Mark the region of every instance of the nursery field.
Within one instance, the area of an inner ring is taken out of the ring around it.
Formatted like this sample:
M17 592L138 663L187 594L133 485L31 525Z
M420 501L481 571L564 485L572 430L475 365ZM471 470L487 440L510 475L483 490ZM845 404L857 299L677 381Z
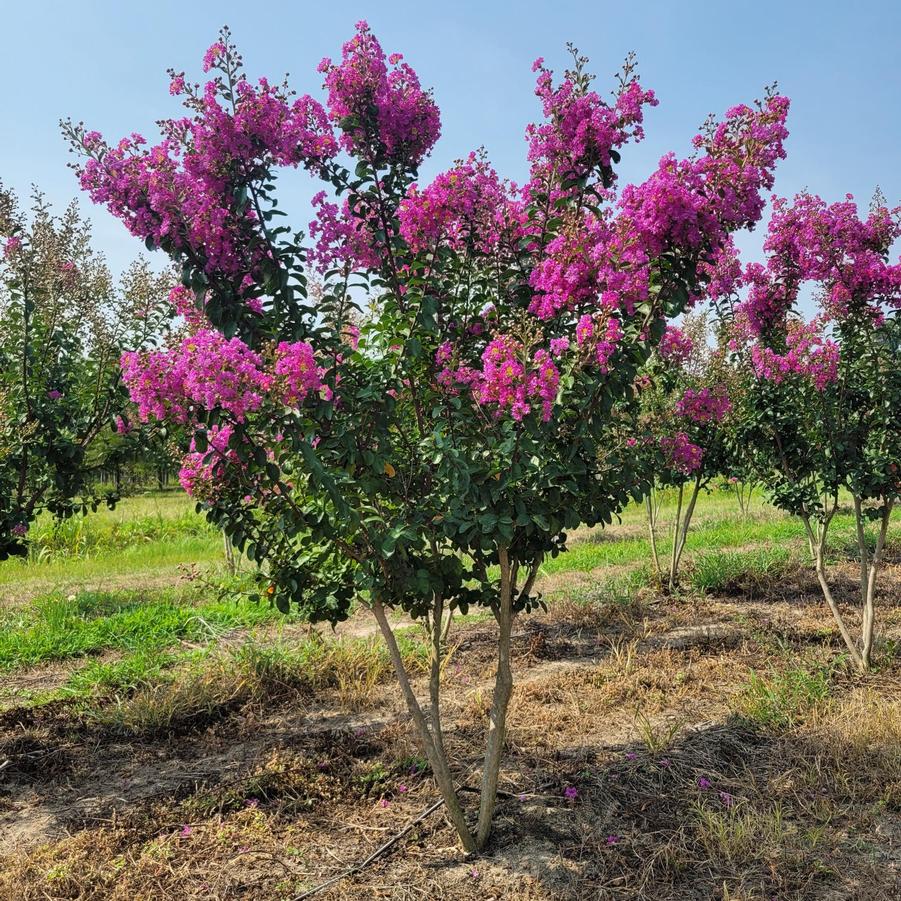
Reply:
M838 18L781 7L719 22L705 3L657 11L581 3L569 11L373 7L377 28L335 3L239 10L216 32L202 3L87 11L80 31L38 2L13 15L8 44L28 87L8 93L21 139L0 149L0 901L896 901L901 895L901 182L893 178L899 67L887 66L893 9Z
M242 598L246 574L225 572L222 538L175 492L128 499L114 510L61 525L39 520L32 529L30 559L0 565L0 899L301 899L324 883L316 898L475 899L881 899L896 897L901 871L901 517L892 520L880 583L878 637L872 672L862 676L851 664L809 562L803 526L754 497L743 516L733 493L716 491L701 498L689 533L681 589L670 594L655 587L644 507L629 508L615 527L577 532L567 553L545 562L537 582L547 610L516 618L513 631L513 692L494 835L481 856L464 857L429 774L371 614L362 608L333 632ZM455 619L443 665L446 743L466 807L474 803L497 647L494 618L471 614ZM828 561L837 599L855 625L859 573L853 509L840 509L830 534ZM428 640L418 624L395 619L401 650L420 696L427 694ZM663 495L659 523L662 537L674 513L675 497Z

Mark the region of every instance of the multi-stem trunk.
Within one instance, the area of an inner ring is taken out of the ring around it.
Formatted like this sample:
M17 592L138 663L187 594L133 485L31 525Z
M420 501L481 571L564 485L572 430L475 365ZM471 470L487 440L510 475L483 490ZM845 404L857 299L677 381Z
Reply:
M498 546L501 576L500 593L496 614L499 629L498 638L498 658L495 685L489 719L489 728L484 759L480 797L480 805L476 836L477 847L483 848L490 834L496 802L500 763L506 731L506 717L513 686L510 658L513 611L513 593L515 582L515 567L511 564L506 546Z
M678 493L678 498L672 533L672 542L669 571L669 590L673 592L675 579L674 575L676 568L676 559L679 531L684 495L684 485L680 483Z
M376 598L372 604L372 609L385 641L411 717L419 735L423 750L429 762L433 776L443 799L450 819L459 836L464 849L470 853L478 850L475 838L468 825L457 795L441 735L440 722L433 722L431 729L412 687L392 628L388 621L382 602ZM440 678L440 660L436 666L433 658L430 680L435 686L432 694L437 703ZM441 619L433 617L432 629L441 629Z
M860 559L860 584L861 602L863 610L861 636L861 656L862 668L866 669L870 667L875 626L875 595L878 572L882 564L882 558L887 536L893 504L888 500L884 505L872 558L869 555L864 528L863 506L861 497L854 496L856 526Z
M673 544L670 564L669 581L669 591L673 591L678 583L678 570L687 540L687 536L700 491L704 484L702 477L699 473L694 482L688 504L683 511L684 485L680 485L676 515L673 528Z
M513 686L511 663L511 641L515 602L529 595L536 579L540 560L533 562L521 590L517 586L518 563L511 562L507 548L500 546L499 553L501 575L500 594L494 611L498 624L498 661L483 764L478 821L474 832L470 829L458 799L445 748L441 724L440 691L444 647L450 622L450 610L445 611L445 600L438 596L428 621L431 646L429 683L430 711L427 717L413 690L391 626L387 618L383 603L377 599L372 604L372 609L384 638L410 714L452 822L466 851L471 853L484 847L490 836L496 802L500 767L506 732L506 719Z
M661 569L657 545L656 536L657 518L659 510L659 504L656 497L656 490L652 487L645 499L650 541L653 562L656 576L659 580L661 577Z
M429 630L431 646L430 651L430 671L429 686L430 696L431 730L437 752L446 759L441 722L440 691L444 643L446 639L444 620L444 604L443 597L439 595L435 600L435 606L429 624ZM448 611L447 628L450 624L450 611Z
M862 671L870 669L875 626L875 598L878 573L881 566L893 505L891 501L884 504L872 558L867 545L862 498L854 496L856 530L859 555L859 591L862 614L860 641L855 640L833 596L826 571L826 556L828 529L837 508L836 499L821 521L814 526L809 515L803 513L801 518L804 525L821 590L837 624L839 631L855 665Z
M234 575L237 571L237 565L234 545L227 533L223 532L224 552L226 567L227 571L230 575Z
M826 557L828 530L837 507L837 500L835 500L831 509L826 512L822 520L813 525L809 514L803 513L801 518L804 525L812 555L816 574L823 595L832 613L844 642L856 666L862 670L866 670L867 666L832 593L826 570Z
M740 481L734 483L734 489L737 497L741 515L743 519L747 518L749 513L751 500L753 494L754 486L753 482L748 483Z

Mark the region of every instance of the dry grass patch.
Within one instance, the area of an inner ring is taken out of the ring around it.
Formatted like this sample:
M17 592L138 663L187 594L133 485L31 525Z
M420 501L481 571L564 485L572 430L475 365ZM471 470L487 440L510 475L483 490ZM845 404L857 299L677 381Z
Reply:
M593 672L585 675L586 688L593 688L592 699L607 708L627 704L647 712L657 713L670 707L677 708L690 699L697 700L714 695L723 696L723 685L735 664L732 658L717 654L708 654L695 647L686 652L664 649L635 653L631 647L618 654L614 653Z
M873 686L861 686L844 697L835 699L814 712L799 733L798 741L803 744L817 769L827 774L831 788L843 798L872 801L897 817L901 816L901 699L901 681L896 677L884 679L879 691Z
M168 674L161 680L142 685L126 696L103 700L91 706L84 714L85 721L119 734L148 737L170 734L204 726L247 704L264 705L284 703L299 696L327 693L334 702L345 710L360 710L371 706L376 698L378 688L394 676L387 650L376 637L364 639L311 640L295 645L246 643L223 654L216 654ZM401 647L407 667L413 674L425 672L428 660L425 645L414 640L401 639Z

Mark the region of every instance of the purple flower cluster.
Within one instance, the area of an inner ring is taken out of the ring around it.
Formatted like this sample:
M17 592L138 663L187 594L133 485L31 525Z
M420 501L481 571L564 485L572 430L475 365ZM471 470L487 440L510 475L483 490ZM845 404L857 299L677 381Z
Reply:
M310 261L323 273L332 268L347 268L351 271L379 268L381 261L372 230L365 218L353 215L346 199L341 206L328 201L326 191L319 191L311 201L317 209L316 218L309 224L309 233L316 243L310 254Z
M499 335L488 344L481 357L482 369L454 365L454 347L449 341L442 344L436 355L436 364L441 368L437 377L438 383L452 394L464 386L469 387L477 403L494 408L497 416L507 412L514 420L521 420L532 411L535 404L540 407L542 419L546 421L550 419L560 380L560 373L549 352L540 348L530 357L522 343L507 335Z
M122 377L142 420L170 418L183 423L189 421L192 408L196 406L209 410L219 408L228 411L237 421L243 421L247 414L258 409L272 384L272 377L264 371L262 358L238 338L227 339L217 330L202 330L186 338L177 346L167 351L127 352L121 358Z
M822 322L816 319L808 323L793 319L788 322L786 336L786 352L780 353L760 342L753 345L751 351L751 364L756 376L780 384L792 373L810 379L818 391L822 391L837 379L840 359L840 349L837 343L822 335Z
M640 185L627 187L622 193L621 206L630 232L648 255L655 257L670 249L695 250L705 248L709 259L715 257L727 245L729 232L755 224L760 218L764 204L762 190L772 188L774 167L778 159L784 158L785 123L789 105L787 97L774 96L756 110L743 105L728 110L723 120L706 135L699 135L694 140L696 148L704 152L692 159L679 160L672 154L665 155L650 178Z
M327 57L319 64L319 71L324 74L330 117L342 129L341 143L345 150L373 163L383 159L417 168L440 136L440 114L430 94L422 89L415 71L396 52L387 57L365 20L356 24L356 35L342 46L342 61L335 65Z
M576 335L577 343L580 348L589 352L600 371L607 372L609 368L609 362L616 350L623 335L622 326L619 319L614 316L598 313L593 316L586 314L581 317L576 328Z
M703 449L691 441L685 432L679 432L674 435L661 437L659 443L668 465L672 469L685 475L690 475L700 468L703 457Z
M468 158L438 176L423 191L413 184L399 210L400 233L415 253L434 248L442 241L459 250L469 241L483 253L489 253L497 246L507 227L522 228L516 218L521 217L521 205L511 199L512 188L501 180L485 159L471 153ZM515 229L510 237L519 236Z
M657 348L660 357L665 361L677 366L686 362L693 351L693 345L691 339L680 329L674 326L667 326Z
M514 419L520 420L531 411L531 403L538 402L541 406L543 419L547 421L550 417L559 382L559 372L547 351L539 349L530 363L523 360L525 355L523 346L508 336L498 336L489 343L482 356L483 367L475 387L475 395L480 404L496 406L498 414L506 409Z
M307 95L290 102L285 92L262 79L254 87L241 74L233 86L227 86L220 76L208 82L201 95L190 90L184 104L194 115L162 123L164 140L151 148L142 136L134 134L110 147L97 132L73 129L72 137L88 157L80 176L82 186L96 203L104 205L136 235L157 245L168 244L201 260L207 272L230 276L256 272L260 253L248 251L247 236L259 228L258 216L250 204L235 202L237 189L273 166L303 166L317 171L339 151L325 108ZM208 50L204 66L219 66L231 58L231 49L220 43ZM188 90L182 76L175 76L172 87L176 94Z
M550 319L564 312L589 308L631 316L650 295L652 265L657 258L676 251L698 256L701 276L718 296L734 286L737 265L730 235L735 229L752 225L759 220L763 206L762 190L772 186L774 163L784 156L785 123L789 100L775 95L757 109L736 106L706 135L694 139L700 155L683 161L667 154L648 181L622 189L617 216L603 216L587 211L572 218L550 242L531 275L530 282L534 295L529 310L540 319Z
M724 386L719 385L712 389L705 387L698 390L688 388L676 405L676 413L692 422L699 424L720 423L732 407L728 392Z
M901 234L901 207L891 210L880 204L874 206L865 220L861 220L851 194L842 202L828 205L818 196L802 193L791 203L781 198L774 200L774 210L764 247L767 254L767 265L751 264L745 268L744 281L749 287L748 298L739 308L753 336L764 336L784 328L785 318L797 299L800 286L807 281L819 282L827 314L834 318L861 314L880 322L887 308L901 308L901 263L891 264L885 259L892 244Z
M539 58L532 67L538 73L535 93L541 102L545 122L528 126L527 135L530 172L529 193L552 190L552 184L583 178L599 168L609 171L613 163L612 154L630 139L642 140L643 107L657 105L653 91L645 91L634 78L624 84L612 107L595 92L587 89L575 73L567 73L558 86L554 85L552 73Z
M181 285L177 285L170 290L168 300L175 314L183 319L188 329L192 332L209 327L209 323L205 315L197 306L195 292Z
M529 311L541 319L550 319L565 310L572 310L583 304L601 305L614 310L618 305L618 297L613 293L603 294L607 259L607 249L611 241L611 232L608 222L594 215L588 215L583 218L573 220L549 243L543 256L532 271L530 284L535 293Z
M713 301L730 296L742 285L742 267L738 252L730 235L725 240L720 247L713 250L705 260L700 261L698 268L699 274L705 282L705 293L708 298Z
M226 466L241 466L236 452L229 449L229 443L233 430L231 426L214 426L207 430L208 452L198 452L192 438L189 452L183 457L178 475L179 482L188 495L201 499L209 498L215 494L216 489L222 482Z
M301 341L293 343L282 342L276 347L274 369L275 381L272 387L274 391L287 406L300 406L308 395L321 390L323 370L317 365L312 347L306 342Z

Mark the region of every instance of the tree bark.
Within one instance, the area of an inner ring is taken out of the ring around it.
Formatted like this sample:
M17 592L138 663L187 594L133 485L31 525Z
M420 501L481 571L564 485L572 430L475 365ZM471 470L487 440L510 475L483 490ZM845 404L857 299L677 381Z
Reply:
M814 555L815 571L824 597L838 626L841 635L848 649L855 664L860 670L864 671L868 668L846 624L839 608L832 594L825 569L825 552L830 516L824 521L818 536L814 535L809 516L805 514L801 518L808 536L808 540Z
M513 578L507 548L500 546L499 553L501 576L500 595L497 616L499 629L497 669L483 769L480 797L480 806L475 845L480 849L484 847L491 832L494 811L496 803L500 764L506 731L506 717L513 686L510 658L513 611Z
M676 552L683 501L684 493L684 485L680 484L679 488L677 508L674 522L669 574L669 589L671 593L674 588L674 572L676 564Z
M431 641L430 668L430 693L431 733L438 753L446 759L441 722L440 699L440 689L442 656L443 625L444 609L443 598L438 596L430 623Z
M372 604L372 609L385 641L410 714L418 731L427 758L432 770L433 777L445 802L448 815L458 834L465 850L469 853L475 852L478 848L476 841L467 823L458 799L446 757L434 740L420 705L413 691L392 629L387 619L382 601L375 599Z
M646 507L652 555L656 575L660 580L661 576L661 569L660 565L656 539L656 524L657 518L653 502L653 489L646 497Z
M687 534L702 484L701 478L699 475L695 481L690 499L681 522L679 521L682 505L682 486L680 486L679 504L676 523L674 527L674 541L669 582L670 590L673 590L678 581L678 569L687 540Z
M227 571L231 575L235 575L237 569L234 545L228 535L223 531L224 552Z
M870 668L875 622L875 597L876 583L887 536L893 503L886 502L872 559L869 563L863 601L864 607L862 634L862 657L864 668Z

